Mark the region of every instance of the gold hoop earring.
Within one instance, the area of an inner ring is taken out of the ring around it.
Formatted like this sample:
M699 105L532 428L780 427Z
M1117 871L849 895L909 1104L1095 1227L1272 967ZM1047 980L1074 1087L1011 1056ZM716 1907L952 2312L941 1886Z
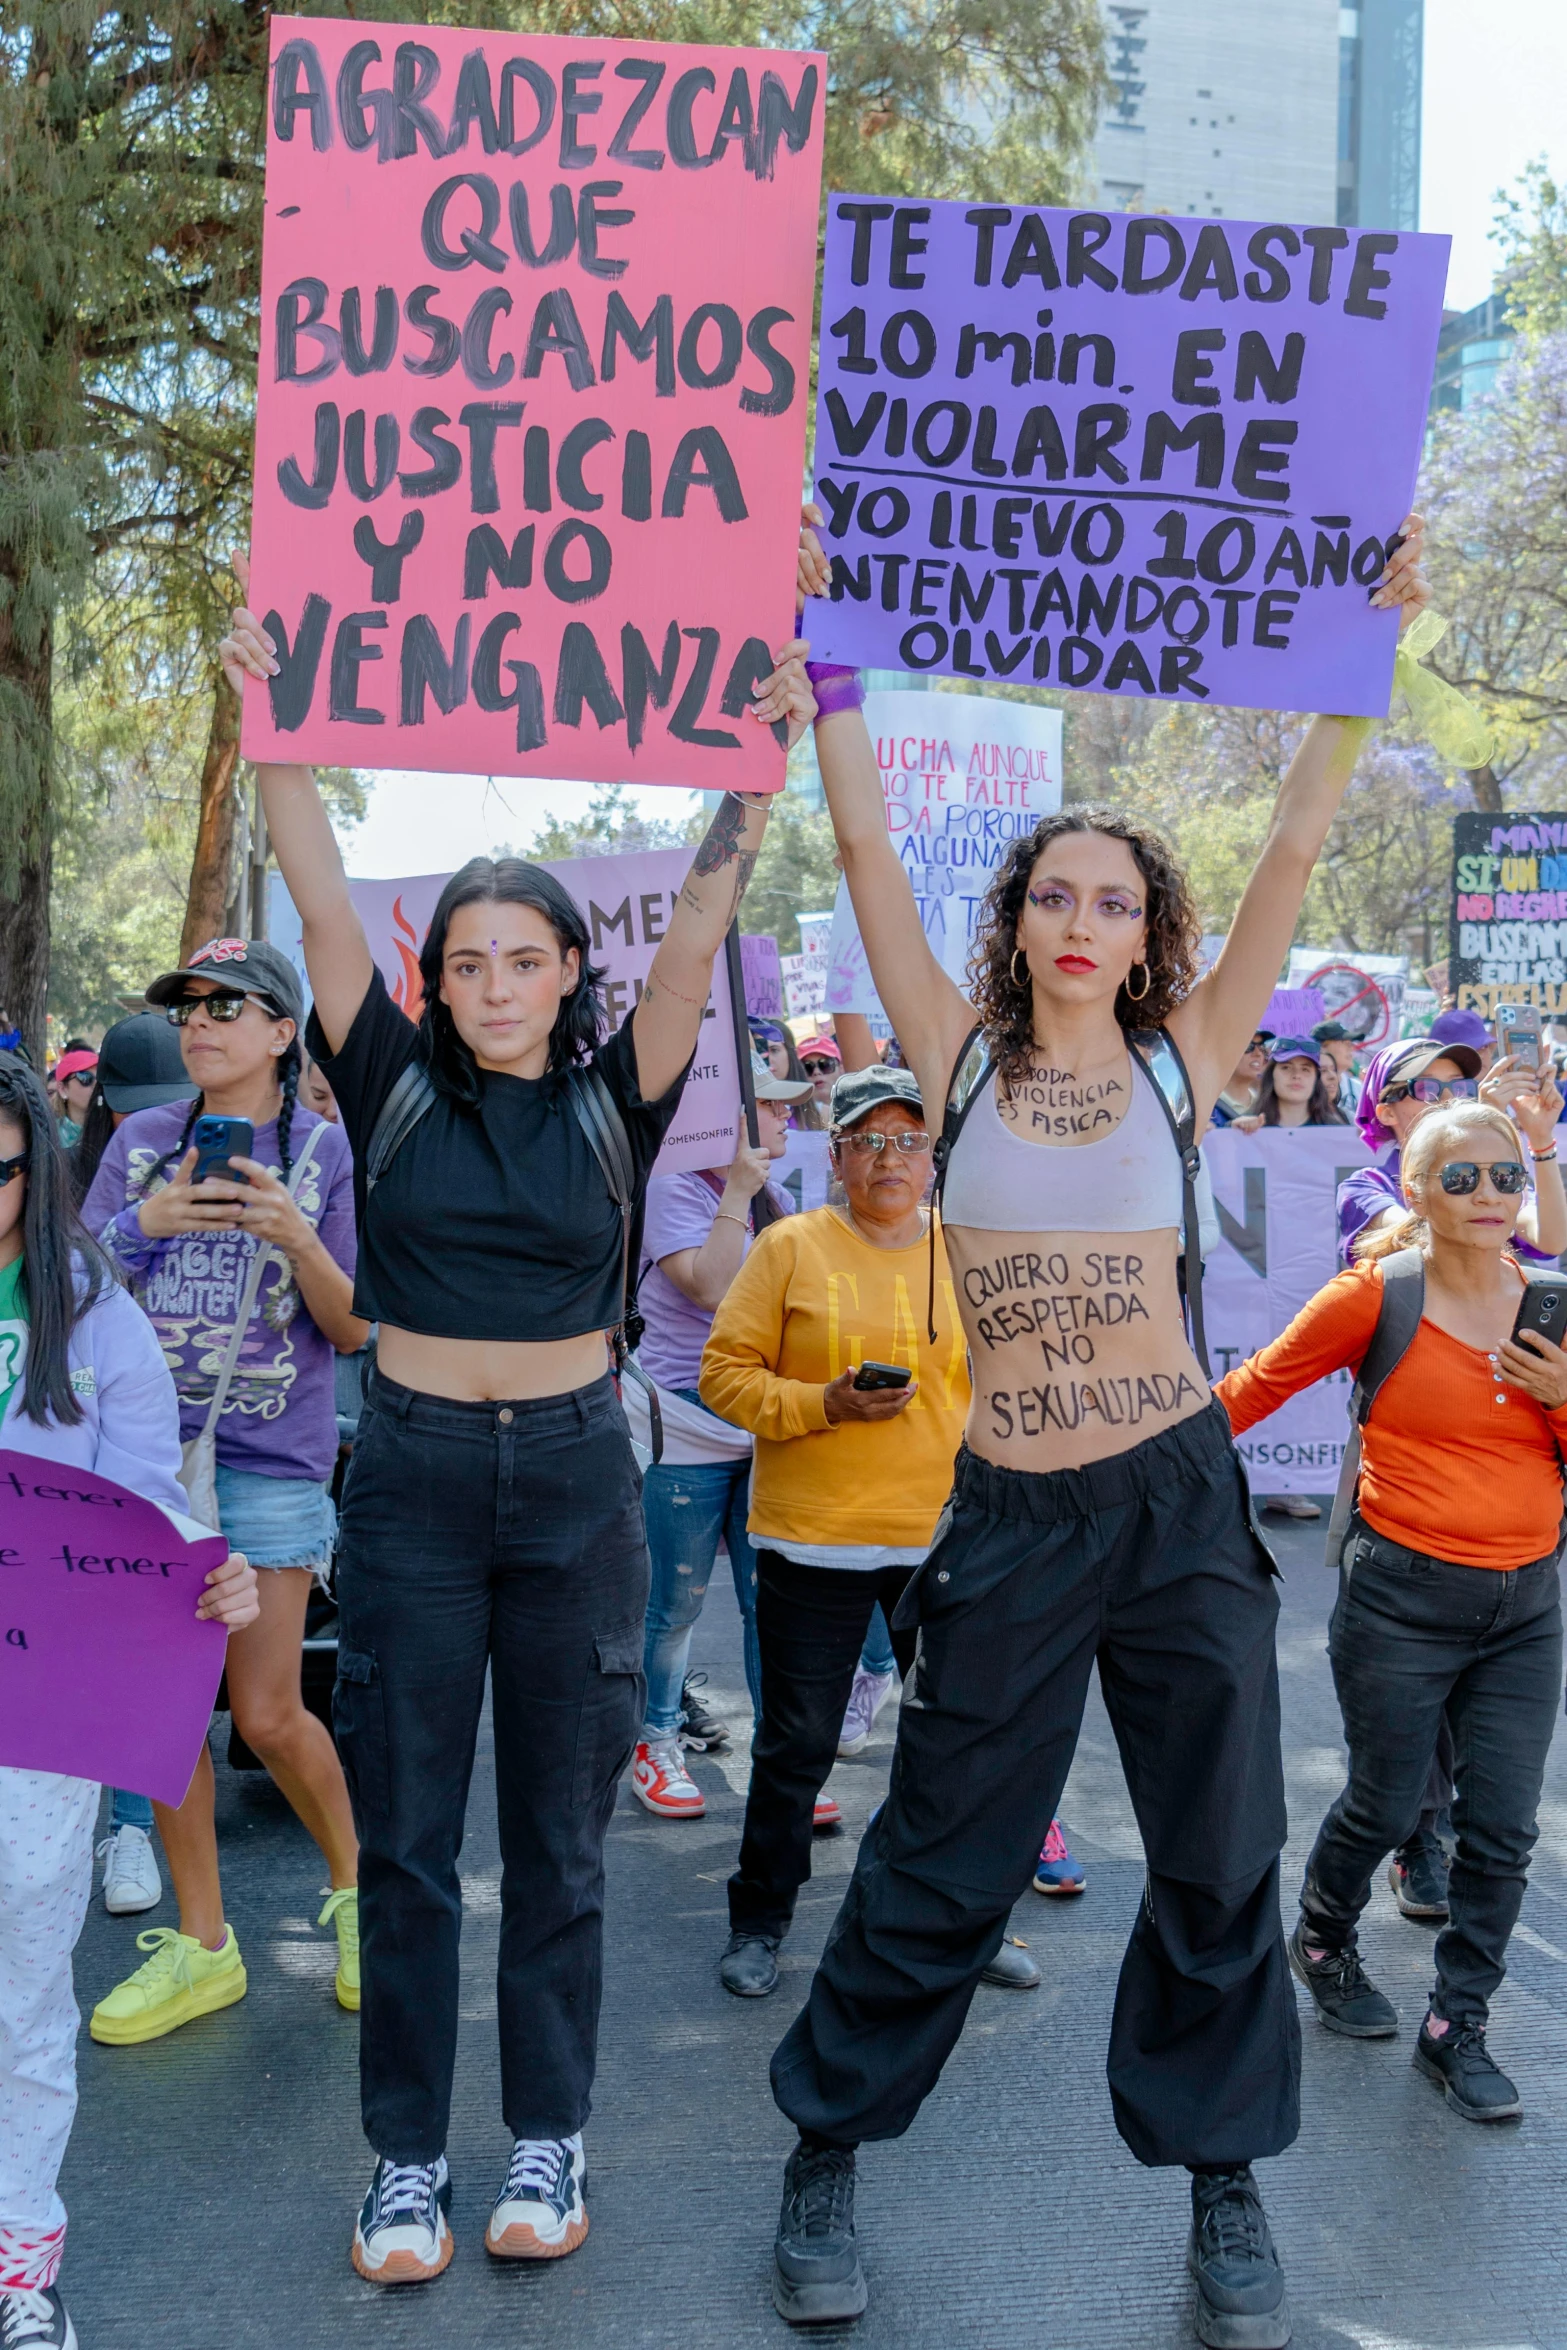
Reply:
M1141 1002L1147 996L1151 983L1151 972L1145 961L1140 967L1144 975L1144 983L1141 990L1135 991L1131 989L1129 973L1124 983L1125 991L1130 1001Z
M1016 964L1019 954L1025 951L1015 947L1011 956L1009 968L1013 985L1021 989L1026 983L1026 979L1020 979L1016 971ZM1026 953L1024 954L1026 974L1027 968Z

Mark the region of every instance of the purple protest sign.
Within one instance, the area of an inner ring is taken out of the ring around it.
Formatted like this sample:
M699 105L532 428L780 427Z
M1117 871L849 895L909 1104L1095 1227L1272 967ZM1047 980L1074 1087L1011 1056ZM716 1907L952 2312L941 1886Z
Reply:
M909 204L834 195L829 201L815 456L834 598L806 621L818 660L1245 706L1385 715L1390 696L1397 615L1366 612L1367 595L1414 494L1446 275L1447 237L949 203Z
M740 943L747 1015L782 1020L784 1011L780 960L776 936L741 934Z
M179 1805L190 1786L223 1670L227 1634L222 1626L195 1616L205 1577L229 1552L223 1536L205 1534L108 1478L29 1454L0 1449L0 1764L96 1780Z

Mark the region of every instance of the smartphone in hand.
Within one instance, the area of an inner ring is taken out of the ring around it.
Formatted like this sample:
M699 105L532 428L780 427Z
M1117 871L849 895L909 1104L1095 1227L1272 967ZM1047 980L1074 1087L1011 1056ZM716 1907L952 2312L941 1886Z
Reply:
M1526 1289L1518 1311L1512 1335L1516 1344L1526 1331L1536 1333L1552 1344L1560 1345L1567 1336L1567 1278L1559 1286L1553 1281L1532 1282Z
M900 1389L910 1384L911 1374L908 1368L867 1360L857 1372L851 1385L859 1392Z
M1512 1056L1539 1072L1542 1065L1541 1017L1538 1007L1532 1004L1502 1003L1496 1009L1496 1032L1502 1056Z
M190 1179L195 1183L211 1179L248 1183L249 1178L229 1164L231 1159L248 1157L252 1154L254 1138L253 1123L247 1119L205 1115L197 1119L191 1135L198 1155Z

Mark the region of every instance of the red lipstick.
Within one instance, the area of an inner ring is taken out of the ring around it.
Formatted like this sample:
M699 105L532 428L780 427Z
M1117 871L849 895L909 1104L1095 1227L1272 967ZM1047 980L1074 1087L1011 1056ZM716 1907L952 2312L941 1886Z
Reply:
M1091 959L1078 955L1067 954L1056 958L1056 967L1066 973L1073 975L1088 973L1096 970L1097 966Z

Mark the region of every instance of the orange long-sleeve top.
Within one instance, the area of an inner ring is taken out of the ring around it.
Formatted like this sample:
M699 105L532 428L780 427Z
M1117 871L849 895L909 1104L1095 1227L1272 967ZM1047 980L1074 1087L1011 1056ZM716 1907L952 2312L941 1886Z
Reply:
M1548 1555L1555 1547L1564 1506L1559 1447L1567 1446L1567 1407L1548 1412L1520 1388L1500 1382L1490 1356L1423 1319L1404 1358L1382 1386L1362 1432L1359 1513L1374 1531L1403 1546L1457 1563L1499 1570L1514 1569ZM1381 1299L1381 1267L1372 1262L1342 1272L1310 1300L1279 1337L1229 1374L1216 1389L1237 1436L1310 1384L1342 1368L1359 1368L1376 1327Z

